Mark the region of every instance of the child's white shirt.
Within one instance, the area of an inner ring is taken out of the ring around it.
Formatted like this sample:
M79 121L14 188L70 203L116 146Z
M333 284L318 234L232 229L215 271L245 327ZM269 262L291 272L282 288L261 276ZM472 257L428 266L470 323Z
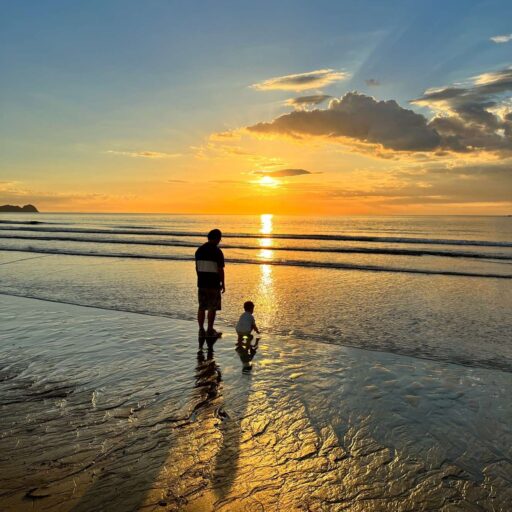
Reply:
M250 312L244 312L240 317L238 322L236 326L236 331L239 333L249 333L252 331L252 327L254 323L255 322L254 317Z

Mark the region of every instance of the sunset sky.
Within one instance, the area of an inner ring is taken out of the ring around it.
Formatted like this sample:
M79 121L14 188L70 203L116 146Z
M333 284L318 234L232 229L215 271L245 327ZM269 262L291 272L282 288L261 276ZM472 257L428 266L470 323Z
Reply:
M0 0L0 204L34 204L44 211L219 213L377 214L512 214L512 1L489 1L456 0L433 1L300 1L48 0L14 1Z

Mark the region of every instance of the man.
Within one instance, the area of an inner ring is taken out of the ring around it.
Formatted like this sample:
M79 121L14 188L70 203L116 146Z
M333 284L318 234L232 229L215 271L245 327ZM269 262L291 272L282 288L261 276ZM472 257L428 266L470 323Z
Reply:
M197 279L199 308L198 309L199 336L219 337L222 333L218 332L213 328L217 310L221 310L221 292L225 293L224 262L224 254L218 246L223 235L219 229L213 229L208 234L208 241L196 250L195 256ZM207 330L204 329L205 313L208 310L207 321Z

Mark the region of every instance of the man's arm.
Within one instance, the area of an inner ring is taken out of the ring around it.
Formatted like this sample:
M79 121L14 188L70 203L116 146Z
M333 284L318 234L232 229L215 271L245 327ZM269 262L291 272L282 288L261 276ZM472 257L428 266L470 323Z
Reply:
M221 290L223 294L226 290L225 285L225 276L224 267L225 265L223 252L219 249L218 252L218 266L219 276L221 284Z
M224 293L226 289L225 286L225 274L224 269L225 268L221 267L219 269L219 275L221 283L221 289L222 293Z

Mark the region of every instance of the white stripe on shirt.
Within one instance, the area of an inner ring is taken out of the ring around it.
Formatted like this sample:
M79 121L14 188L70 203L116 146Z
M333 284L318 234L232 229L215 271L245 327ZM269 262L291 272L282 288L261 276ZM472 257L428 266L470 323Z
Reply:
M217 262L213 261L205 260L197 260L196 263L196 268L198 272L217 273L218 273L218 266Z

